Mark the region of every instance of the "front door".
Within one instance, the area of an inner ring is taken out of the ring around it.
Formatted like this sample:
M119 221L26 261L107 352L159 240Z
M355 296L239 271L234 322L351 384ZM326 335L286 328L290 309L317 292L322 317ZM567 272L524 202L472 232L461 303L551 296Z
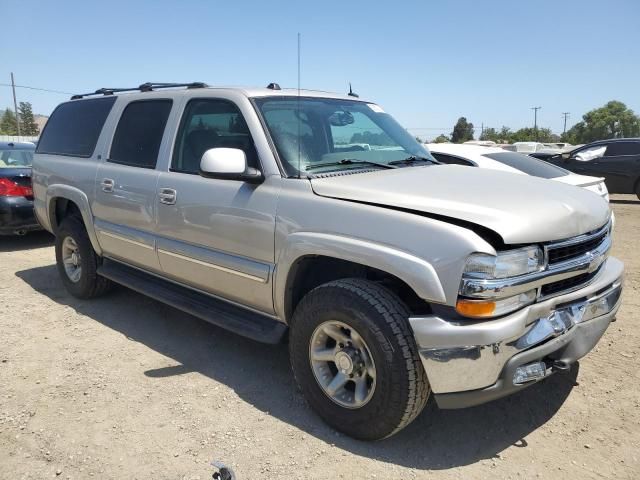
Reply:
M248 166L260 169L260 164L250 132L238 107L230 100L209 98L193 98L185 107L176 140L169 172L160 173L158 186L159 201L158 205L157 248L160 265L167 276L205 292L247 305L267 313L273 312L271 283L274 265L274 241L276 208L280 177L267 177L263 183L256 185L237 180L203 178L198 174L201 157L207 149L221 147L243 149L247 158Z
M105 255L148 270L161 271L155 247L155 238L158 172L156 166L162 140L168 117L172 107L172 101L167 99L157 100L133 101L127 105L121 116L115 132L108 156L99 167L97 172L95 201L92 207L95 218L95 224L100 243Z
M597 159L597 166L600 173L605 179L608 188L611 193L635 193L635 183L640 171L640 142L612 142L607 146L607 150L602 158Z

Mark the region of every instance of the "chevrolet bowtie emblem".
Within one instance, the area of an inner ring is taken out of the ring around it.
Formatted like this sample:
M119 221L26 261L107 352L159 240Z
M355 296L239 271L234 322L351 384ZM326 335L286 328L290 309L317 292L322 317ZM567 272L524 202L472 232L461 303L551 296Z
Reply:
M598 252L595 252L591 251L586 253L587 259L588 257L589 263L588 272L590 273L596 270L602 263L604 259L603 255Z

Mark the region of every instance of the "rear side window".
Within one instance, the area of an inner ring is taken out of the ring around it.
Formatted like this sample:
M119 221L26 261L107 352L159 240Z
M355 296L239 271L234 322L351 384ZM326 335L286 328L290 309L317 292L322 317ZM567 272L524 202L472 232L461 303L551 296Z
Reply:
M33 155L33 150L21 149L12 149L4 150L0 149L0 169L5 168L30 167L32 165Z
M114 163L146 168L155 168L163 135L172 104L172 100L143 100L129 103L121 116L115 132L108 161Z
M533 157L514 152L500 152L498 153L492 153L482 154L486 157L521 171L529 175L547 179L550 179L565 176L571 173L566 170Z
M613 142L608 145L605 156L608 157L614 156L635 155L640 155L640 142Z
M115 97L102 98L83 100L78 100L64 103L58 106L52 114L48 121L39 141L37 149L37 153L64 155L80 157L88 157L92 156L102 128L110 111L116 99Z
M468 161L455 156L439 153L431 151L430 153L440 162L446 164L453 164L467 166L474 166L473 162Z

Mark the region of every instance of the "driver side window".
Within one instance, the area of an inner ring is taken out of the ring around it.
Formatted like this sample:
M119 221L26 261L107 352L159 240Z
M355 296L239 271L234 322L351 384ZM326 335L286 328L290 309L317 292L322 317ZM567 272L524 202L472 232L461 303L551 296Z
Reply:
M604 156L606 149L607 151L607 145L603 146L596 146L589 148L583 150L577 153L574 158L579 161L585 162L593 160Z
M255 146L244 118L236 105L229 101L220 99L192 99L186 106L178 133L174 149L171 166L171 171L193 174L198 174L202 155L208 150L214 148L236 148L244 151L247 159L247 166L259 169L259 163Z

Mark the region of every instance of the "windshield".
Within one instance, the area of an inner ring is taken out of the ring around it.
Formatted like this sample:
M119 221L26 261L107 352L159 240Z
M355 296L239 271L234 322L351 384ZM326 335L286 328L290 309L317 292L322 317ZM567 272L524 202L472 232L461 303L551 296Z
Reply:
M33 150L21 149L4 149L0 148L0 168L6 168L29 167L32 165L33 155L34 154Z
M384 164L413 157L434 160L428 151L388 114L377 105L356 101L323 98L295 97L266 97L255 100L267 126L287 175L291 176L308 175L308 171L321 172L359 168L375 168L375 164Z
M491 159L521 171L529 175L549 179L568 175L570 173L566 170L538 159L522 154L514 152L501 152L497 153L482 154Z

